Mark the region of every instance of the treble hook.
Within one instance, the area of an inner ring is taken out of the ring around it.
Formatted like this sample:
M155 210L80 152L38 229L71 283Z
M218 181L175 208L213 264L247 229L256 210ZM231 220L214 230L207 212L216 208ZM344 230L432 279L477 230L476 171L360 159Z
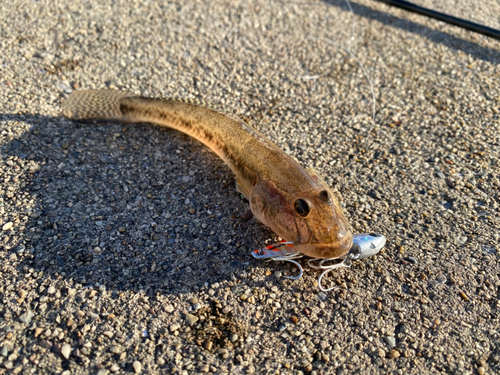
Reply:
M335 264L329 265L325 265L323 264L330 261L339 260L339 258L322 259L317 265L311 263L318 259L308 259L308 265L312 268L326 270L321 273L318 279L318 285L319 289L323 292L327 292L332 290L336 287L325 289L322 285L322 280L324 276L330 272L335 269L342 268L351 268L352 260L356 258L356 255L350 253L347 258L344 259L340 262Z

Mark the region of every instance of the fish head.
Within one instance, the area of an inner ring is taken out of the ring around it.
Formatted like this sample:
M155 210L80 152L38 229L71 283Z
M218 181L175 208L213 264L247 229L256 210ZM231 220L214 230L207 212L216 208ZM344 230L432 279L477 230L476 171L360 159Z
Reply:
M299 185L299 189L288 189L284 187L280 187L268 180L261 180L252 190L250 197L250 208L257 219L269 227L286 241L292 242L295 249L299 252L310 257L324 259L335 258L345 255L350 249L353 243L353 236L348 222L344 215L343 210L338 200L326 183L313 173L311 183Z

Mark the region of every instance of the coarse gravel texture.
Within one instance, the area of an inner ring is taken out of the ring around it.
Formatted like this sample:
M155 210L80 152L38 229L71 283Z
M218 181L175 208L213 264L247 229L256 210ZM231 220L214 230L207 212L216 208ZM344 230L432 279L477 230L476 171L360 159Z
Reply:
M352 14L344 1L137 1L5 1L0 1L0 251L0 374L192 374L196 373L269 374L434 374L438 373L491 374L500 372L499 274L500 246L500 42L370 0L351 2ZM235 190L232 173L211 151L185 135L151 125L80 125L59 117L60 103L73 89L121 88L146 96L202 98L246 119L303 165L316 168L338 193L355 232L381 232L389 239L381 254L330 274L324 282L335 290L319 294L316 272L305 265L305 276L296 282L283 278L298 271L288 263L256 261L249 252L277 238L248 214L248 205ZM441 1L439 10L500 28L498 0ZM375 118L372 122L372 94L365 73L348 49L361 61L370 78L376 100ZM418 1L432 7L434 1Z

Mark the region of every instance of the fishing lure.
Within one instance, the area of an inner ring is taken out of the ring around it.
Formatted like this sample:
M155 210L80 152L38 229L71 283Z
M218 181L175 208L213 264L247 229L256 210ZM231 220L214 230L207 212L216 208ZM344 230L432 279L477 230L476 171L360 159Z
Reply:
M353 260L368 258L378 253L384 246L386 242L386 237L380 234L371 233L367 234L357 234L353 235L353 244L348 253L341 257L326 259L308 259L308 265L312 268L324 270L318 278L319 289L324 292L332 290L334 288L325 289L322 285L322 280L325 275L337 268L350 267ZM286 261L295 264L299 270L299 276L284 276L285 278L297 280L301 278L303 274L303 267L295 260L303 256L294 246L293 242L282 241L259 249L252 252L252 256L257 259L279 261Z

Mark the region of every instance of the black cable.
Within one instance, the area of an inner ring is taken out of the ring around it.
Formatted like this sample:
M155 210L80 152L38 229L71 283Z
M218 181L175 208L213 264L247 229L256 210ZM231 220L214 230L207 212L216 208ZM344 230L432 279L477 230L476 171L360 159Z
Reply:
M376 0L384 3L412 12L442 21L450 24L456 26L499 40L500 40L500 30L498 30L482 25L458 18L428 9L419 6L403 0Z

